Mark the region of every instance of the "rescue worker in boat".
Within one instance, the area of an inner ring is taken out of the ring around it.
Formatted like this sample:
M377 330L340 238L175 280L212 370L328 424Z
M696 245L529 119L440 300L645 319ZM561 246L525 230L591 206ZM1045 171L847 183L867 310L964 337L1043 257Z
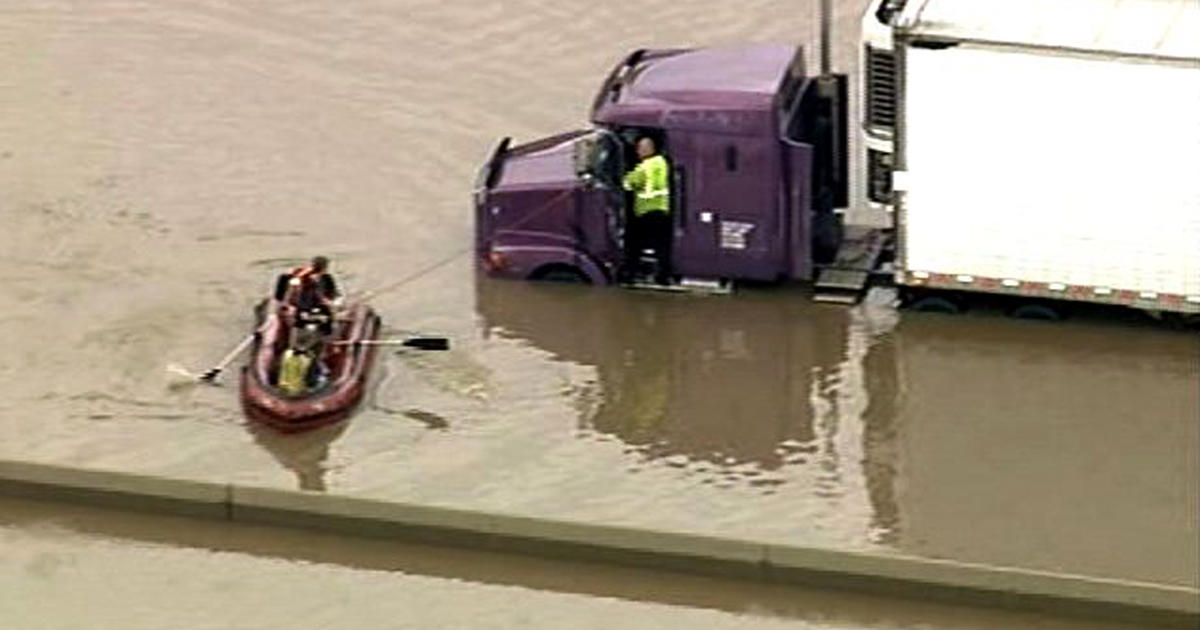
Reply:
M637 141L635 149L640 162L623 177L623 187L634 194L633 217L629 232L629 251L635 264L646 250L652 250L656 261L655 280L660 284L666 284L669 277L669 251L671 239L669 176L669 167L665 158L659 154L654 139L644 136Z
M326 377L325 368L320 356L320 334L315 323L297 327L293 342L285 351L280 360L276 385L285 395L297 396L320 386Z
M276 299L295 308L297 325L313 322L318 323L321 334L327 336L332 333L333 318L336 311L342 304L342 299L336 283L329 271L329 259L324 256L315 256L308 265L299 267L286 274L281 274L277 280L275 291Z

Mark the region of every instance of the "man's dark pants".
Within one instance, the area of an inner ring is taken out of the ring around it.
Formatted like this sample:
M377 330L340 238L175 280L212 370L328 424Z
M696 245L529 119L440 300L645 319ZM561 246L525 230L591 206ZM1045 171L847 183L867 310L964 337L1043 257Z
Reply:
M657 262L655 278L659 283L665 283L669 280L670 269L671 224L669 214L663 211L652 211L634 217L631 233L631 260L635 265L642 255L642 251L646 249L654 249Z

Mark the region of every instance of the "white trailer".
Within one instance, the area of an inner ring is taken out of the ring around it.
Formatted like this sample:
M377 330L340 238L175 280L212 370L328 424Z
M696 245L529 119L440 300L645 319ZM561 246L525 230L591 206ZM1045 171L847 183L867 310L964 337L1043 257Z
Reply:
M1155 312L1200 313L1200 1L1183 0L875 0L863 17L863 135L866 196L871 206L892 214L896 237L895 279L911 293L922 295L924 289L1013 294L1035 301L1051 299L1123 304Z

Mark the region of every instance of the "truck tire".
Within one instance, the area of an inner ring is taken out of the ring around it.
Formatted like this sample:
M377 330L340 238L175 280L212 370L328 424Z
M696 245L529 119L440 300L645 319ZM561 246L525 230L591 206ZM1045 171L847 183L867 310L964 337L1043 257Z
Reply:
M537 281L573 284L590 284L589 278L576 268L565 265L550 265L536 271L530 278Z
M1187 313L1167 312L1162 314L1161 318L1163 322L1169 329L1183 331L1200 331L1200 314L1194 313Z
M944 295L930 294L926 294L914 297L908 305L909 310L920 312L951 314L959 314L965 309L956 301Z
M1013 318L1047 321L1061 321L1064 317L1064 313L1062 309L1052 304L1035 302L1031 302L1018 305L1009 313Z

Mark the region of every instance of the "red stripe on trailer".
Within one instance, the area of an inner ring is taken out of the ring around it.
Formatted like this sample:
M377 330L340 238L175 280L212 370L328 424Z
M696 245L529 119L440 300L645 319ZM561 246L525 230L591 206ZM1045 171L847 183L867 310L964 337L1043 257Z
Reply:
M1082 301L1091 301L1095 295L1096 297L1095 287L1076 285L1068 285L1066 292L1067 295L1074 299Z
M1200 299L1192 298L1179 294L1165 294L1124 289L1032 281L1022 281L1010 278L1007 285L1002 278L973 276L969 274L954 274L912 271L898 273L898 279L901 284L983 292L1121 305L1170 311L1200 313Z

